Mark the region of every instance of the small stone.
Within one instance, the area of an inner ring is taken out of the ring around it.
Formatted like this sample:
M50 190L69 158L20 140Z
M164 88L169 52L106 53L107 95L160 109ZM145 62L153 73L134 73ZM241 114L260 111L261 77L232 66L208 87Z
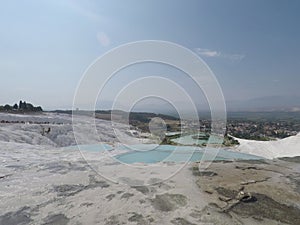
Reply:
M233 199L228 197L223 196L219 196L219 200L226 202L230 201L231 200Z
M213 194L214 191L211 189L206 189L203 191L209 194Z

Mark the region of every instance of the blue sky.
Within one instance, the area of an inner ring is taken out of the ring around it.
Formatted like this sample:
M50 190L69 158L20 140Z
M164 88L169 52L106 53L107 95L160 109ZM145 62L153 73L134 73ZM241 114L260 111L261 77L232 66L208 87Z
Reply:
M162 40L174 42L184 46L196 52L210 67L215 74L222 88L226 100L240 100L270 96L299 96L300 72L300 25L300 2L296 0L283 1L269 0L241 0L173 1L169 0L161 1L113 1L29 0L25 1L9 0L0 2L0 74L1 78L0 87L0 104L17 102L21 99L41 105L46 109L63 108L71 108L75 90L79 81L85 70L95 59L109 50L122 44L129 42L147 39ZM122 86L121 79L116 79L115 87Z

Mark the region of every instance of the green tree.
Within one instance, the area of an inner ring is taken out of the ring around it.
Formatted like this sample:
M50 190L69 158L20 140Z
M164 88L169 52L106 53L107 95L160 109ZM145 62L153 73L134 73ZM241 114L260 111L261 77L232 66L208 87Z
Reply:
M18 110L18 105L16 104L14 104L13 108L14 110Z
M4 110L8 111L12 110L12 106L8 105L7 103L4 107Z

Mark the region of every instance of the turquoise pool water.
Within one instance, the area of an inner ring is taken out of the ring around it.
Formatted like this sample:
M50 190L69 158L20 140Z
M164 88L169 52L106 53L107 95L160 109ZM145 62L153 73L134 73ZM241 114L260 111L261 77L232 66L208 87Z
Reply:
M189 161L193 162L203 160L209 161L214 160L235 160L240 159L244 160L263 159L262 157L236 152L228 150L211 148L204 148L189 146L156 145L146 144L139 144L141 145L120 146L115 149L120 150L126 150L129 152L115 156L116 159L120 161L128 164L140 162L141 163L155 163L164 161L167 162L184 162ZM109 151L114 149L113 147L107 144L95 144L91 145L84 145L67 147L70 149L78 149L82 150L95 152L99 152L107 150ZM206 153L204 153L206 149Z
M138 162L145 163L155 163L163 161L168 162L185 162L187 161L194 162L202 160L210 161L215 160L215 161L220 160L235 160L239 159L243 160L264 159L261 157L255 156L253 155L235 152L230 151L221 149L220 150L212 148L208 149L204 155L205 150L200 148L196 148L191 146L178 146L162 145L152 150L146 151L133 151L123 154L116 156L119 161L130 164Z
M193 135L186 135L178 138L174 138L170 140L174 142L175 143L185 145L201 145L208 142L206 141L208 140L203 140L195 139L192 137L196 134L191 134ZM211 144L219 144L223 142L223 139L221 139L217 137L211 136L210 141Z

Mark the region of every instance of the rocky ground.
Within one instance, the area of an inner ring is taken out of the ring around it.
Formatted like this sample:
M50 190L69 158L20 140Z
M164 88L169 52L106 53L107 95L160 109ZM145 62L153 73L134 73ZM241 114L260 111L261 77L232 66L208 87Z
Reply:
M98 165L104 170L111 171L111 176L117 176L125 182L114 183L102 177L92 169L74 151L63 157L54 158L49 156L58 154L57 150L46 154L39 160L25 160L14 155L12 159L2 162L0 173L0 224L6 225L25 224L96 224L110 225L121 224L171 224L175 225L212 224L296 224L300 224L300 169L299 158L287 158L282 160L266 161L254 161L218 162L212 163L208 169L200 172L196 163L189 164L169 179L164 181L158 171L165 171L158 168L157 172L151 172L152 176L143 172L132 174L125 165L118 165L107 162ZM145 175L156 184L144 186ZM175 165L169 164L167 168L173 171ZM114 170L119 168L124 172L115 174ZM126 181L129 181L131 185L126 185ZM72 160L66 160L72 156Z
M193 166L193 175L199 178L196 182L199 188L207 194L206 198L209 203L199 214L194 214L195 218L199 218L199 221L211 222L213 224L296 224L300 224L300 157L282 158L281 160L265 161L249 161L227 162L216 162L211 165L207 171L199 172L197 166ZM203 215L204 210L208 215Z

